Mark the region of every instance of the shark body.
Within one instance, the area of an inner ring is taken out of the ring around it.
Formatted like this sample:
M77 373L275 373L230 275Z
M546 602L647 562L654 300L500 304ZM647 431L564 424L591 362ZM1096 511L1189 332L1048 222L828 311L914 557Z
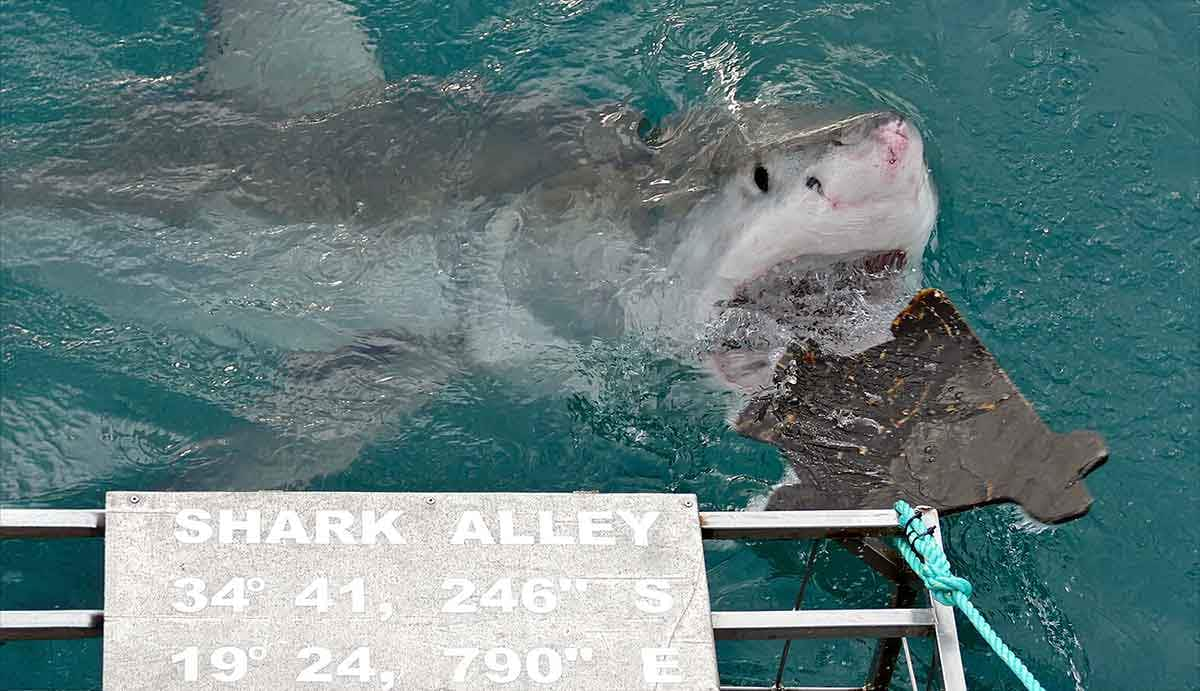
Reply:
M185 486L281 487L344 468L380 426L427 402L447 380L478 367L512 373L559 367L590 340L638 338L676 357L698 359L717 385L748 393L769 384L774 363L791 340L814 337L834 351L856 352L888 339L888 322L920 278L921 256L936 219L936 197L917 128L902 116L886 110L823 119L793 107L734 104L687 113L653 128L627 106L564 106L547 98L497 97L414 78L387 84L352 10L341 2L246 2L216 4L204 88L191 101L141 106L128 115L95 123L71 156L47 159L6 181L0 214L11 231L5 264L35 268L49 288L84 294L112 313L199 332L214 342L256 342L288 352L288 379L278 392L240 411L247 427L184 451L196 464ZM223 454L241 460L218 465L208 462Z

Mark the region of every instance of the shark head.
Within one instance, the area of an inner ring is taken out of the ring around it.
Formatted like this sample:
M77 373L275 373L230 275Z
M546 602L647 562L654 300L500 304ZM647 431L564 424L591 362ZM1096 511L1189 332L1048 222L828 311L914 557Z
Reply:
M912 122L891 111L860 114L807 128L787 127L786 118L739 128L738 143L720 156L708 203L696 206L672 261L674 274L689 277L695 320L709 325L735 311L744 324L751 312L759 325L769 323L772 329L796 320L796 294L811 289L811 276L837 268L857 267L863 275L878 275L884 268L908 286L918 281L921 256L935 224L937 207L936 193L925 161L923 139ZM809 276L809 288L798 289L797 278ZM794 332L780 336L776 341L796 336ZM716 341L732 340L717 332Z
M743 164L728 173L719 194L723 227L709 229L710 248L705 257L706 267L693 269L708 278L703 295L720 300L786 268L848 260L887 257L903 259L905 264L917 266L936 219L936 194L925 163L922 137L915 126L897 113L885 112L854 116L777 141L755 146Z

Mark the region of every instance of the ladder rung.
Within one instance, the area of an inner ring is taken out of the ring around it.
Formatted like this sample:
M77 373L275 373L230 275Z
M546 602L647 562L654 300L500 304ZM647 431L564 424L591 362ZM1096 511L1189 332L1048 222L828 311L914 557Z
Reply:
M787 511L701 512L700 519L703 535L707 539L803 539L819 537L853 537L898 534L894 511L888 510L846 510L842 511ZM0 538L25 537L95 537L104 535L104 509L0 509Z
M827 638L887 638L931 635L933 628L933 619L929 609L905 609L883 610L826 610L714 612L712 618L715 637L719 640L757 640ZM97 636L101 634L103 615L100 610L50 610L46 611L0 611L0 639L59 639Z
M802 687L785 686L777 687L772 686L768 687L760 686L722 686L719 691L864 691L864 687L860 686L850 687L827 687L823 686L819 687L806 686Z
M90 510L58 509L0 509L0 538L55 538L78 537L103 537L105 526L105 511L100 509Z
M66 610L20 611L0 611L0 640L57 640L96 637L102 635L103 621L103 613L99 610Z
M769 640L833 638L897 638L911 636L931 636L934 632L934 621L931 609L879 609L713 612L712 619L715 638L719 640Z
M893 535L899 533L895 511L885 510L774 511L706 512L699 513L702 532L704 539L806 539L828 537L852 537Z

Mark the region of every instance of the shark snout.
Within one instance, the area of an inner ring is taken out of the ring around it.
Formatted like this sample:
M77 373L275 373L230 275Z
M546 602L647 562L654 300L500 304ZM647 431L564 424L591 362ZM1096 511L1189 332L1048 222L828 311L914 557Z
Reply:
M880 142L883 155L886 162L892 166L899 164L904 158L910 147L910 128L902 116L894 116L878 126L874 134L876 139Z
M907 140L908 138L908 125L903 116L897 115L892 117L879 126L878 131L884 136L896 137Z

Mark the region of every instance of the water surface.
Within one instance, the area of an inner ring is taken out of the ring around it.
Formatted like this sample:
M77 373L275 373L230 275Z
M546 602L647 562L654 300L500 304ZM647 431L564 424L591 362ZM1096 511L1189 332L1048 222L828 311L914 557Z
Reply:
M977 586L976 602L1049 689L1200 688L1196 411L1198 361L1196 231L1200 224L1200 100L1196 3L591 2L571 2L356 3L391 80L416 75L493 94L554 93L583 102L625 102L653 117L734 100L853 105L882 103L911 114L924 131L942 203L935 243L925 258L926 283L947 291L1043 417L1058 431L1087 426L1105 434L1112 460L1087 482L1097 501L1087 518L1045 531L1011 508L995 507L952 519L947 530L951 560ZM309 263L326 244L369 262L387 252L368 244L355 256L352 237L293 234L263 238L258 251L296 253L291 272L263 271L244 239L232 243L217 273L124 263L132 227L154 238L164 260L190 256L199 237L112 218L82 231L48 218L21 231L59 238L78 232L79 252L47 252L34 262L0 257L3 448L0 499L7 506L96 506L106 490L159 486L179 471L169 461L180 447L224 432L270 388L284 352L198 316L197 305L266 314L276 335L312 307L279 295L300 276L335 299L341 279L365 275L352 264ZM706 391L695 369L625 341L589 350L579 367L593 395L567 395L484 376L463 378L402 424L375 438L349 469L308 483L310 489L498 491L502 490L695 491L707 509L741 509L760 499L782 473L777 454L726 429L726 397ZM7 0L0 4L0 131L5 173L75 150L89 125L133 103L179 101L200 79L207 19L202 2L72 3ZM0 606L6 608L101 607L100 545L69 541L0 545ZM798 583L803 547L714 547L708 553L714 609L786 608ZM12 643L0 648L0 689L98 688L100 642ZM788 675L796 683L860 684L870 658L865 641L797 644ZM845 553L822 550L812 606L866 606L882 602L883 589ZM770 683L777 645L723 644L719 650L725 683ZM976 635L960 627L972 688L1019 688ZM79 267L106 267L107 281L89 282ZM164 295L190 301L173 310Z

